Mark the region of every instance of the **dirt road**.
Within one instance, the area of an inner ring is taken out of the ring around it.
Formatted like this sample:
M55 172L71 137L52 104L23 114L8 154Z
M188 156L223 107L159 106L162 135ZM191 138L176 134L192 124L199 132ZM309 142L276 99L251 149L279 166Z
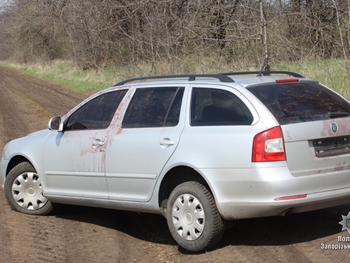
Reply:
M346 250L322 250L322 244L349 245L350 242L338 242L338 237L350 237L350 233L341 230L342 215L347 215L350 211L350 205L309 213L293 215L285 218L279 217L245 220L239 221L234 227L227 231L219 245L208 252L194 255L186 253L177 247L168 231L165 219L160 216L102 209L58 205L50 216L30 216L12 211L5 201L2 188L0 194L0 263L44 263L79 262L90 263L131 262L263 262L350 262L350 247ZM87 96L73 93L58 86L0 67L0 153L7 141L40 129L45 129L49 118L55 115L62 115Z

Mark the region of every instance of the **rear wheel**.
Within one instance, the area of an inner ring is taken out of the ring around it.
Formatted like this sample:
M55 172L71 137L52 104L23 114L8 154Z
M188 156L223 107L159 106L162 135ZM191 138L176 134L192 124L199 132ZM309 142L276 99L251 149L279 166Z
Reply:
M41 181L39 176L36 172L34 168L30 163L26 162L22 162L16 166L11 170L6 178L4 189L6 199L11 208L14 210L28 214L40 215L44 215L49 213L52 209L52 204L47 198L43 196L42 191Z
M180 184L173 190L168 200L167 219L169 229L173 237L180 246L189 251L196 252L208 249L218 243L222 238L225 228L222 218L218 211L212 194L200 183L191 181Z

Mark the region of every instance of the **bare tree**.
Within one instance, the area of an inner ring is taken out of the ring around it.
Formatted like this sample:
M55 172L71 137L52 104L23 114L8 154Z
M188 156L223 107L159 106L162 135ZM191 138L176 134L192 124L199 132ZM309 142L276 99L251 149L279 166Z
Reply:
M74 60L81 69L97 69L111 65L134 66L145 63L153 65L152 71L156 72L159 64L164 62L172 66L174 70L185 58L192 58L200 63L205 63L205 58L230 63L236 67L250 67L266 68L270 61L300 60L313 58L317 59L338 57L347 58L350 47L350 1L332 0L210 0L87 0L10 0L7 6L0 15L0 21L3 26L0 30L1 57L13 57L23 62L32 61L49 61L57 59L65 59Z
M262 58L263 62L261 68L263 70L268 70L270 69L269 62L269 58L267 40L267 25L265 17L264 9L262 0L259 0L260 8L261 26L261 33L262 53Z
M348 80L348 83L350 83L350 74L348 60L344 42L343 37L340 20L340 17L338 8L337 4L335 0L332 0L334 7L336 15L337 21L338 31L339 29L340 42L343 53L344 58L345 62L345 66Z

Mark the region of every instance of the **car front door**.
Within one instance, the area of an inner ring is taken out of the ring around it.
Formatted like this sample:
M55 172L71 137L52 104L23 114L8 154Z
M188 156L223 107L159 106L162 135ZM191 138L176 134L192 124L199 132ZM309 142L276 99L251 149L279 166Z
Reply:
M111 137L107 150L106 159L106 178L110 194L109 198L113 200L146 201L150 199L157 178L167 161L173 153L177 146L184 123L181 109L184 91L184 87L156 87L152 88L137 88L128 106L119 132Z
M113 130L113 125L115 113L127 90L117 90L105 93L93 97L76 110L65 120L63 132L51 131L44 144L43 159L47 182L47 186L46 193L50 195L97 198L108 199L108 191L105 176L105 157L106 149L110 135Z

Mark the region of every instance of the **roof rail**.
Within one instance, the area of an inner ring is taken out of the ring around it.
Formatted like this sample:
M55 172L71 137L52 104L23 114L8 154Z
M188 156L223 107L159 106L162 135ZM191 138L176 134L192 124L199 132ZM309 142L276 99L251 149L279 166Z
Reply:
M215 78L219 80L221 81L219 82L229 82L231 83L235 81L232 78L228 77L229 74L181 74L177 75L163 75L151 76L132 78L120 82L114 85L115 86L120 86L126 84L126 83L141 80L160 79L185 78L190 78L187 80L191 81L193 81L198 77L204 77Z
M222 73L219 74L223 75L244 75L253 74L257 74L258 77L263 76L269 76L272 74L284 74L289 75L293 77L303 78L305 77L297 73L288 71L248 71L246 72L236 72Z

